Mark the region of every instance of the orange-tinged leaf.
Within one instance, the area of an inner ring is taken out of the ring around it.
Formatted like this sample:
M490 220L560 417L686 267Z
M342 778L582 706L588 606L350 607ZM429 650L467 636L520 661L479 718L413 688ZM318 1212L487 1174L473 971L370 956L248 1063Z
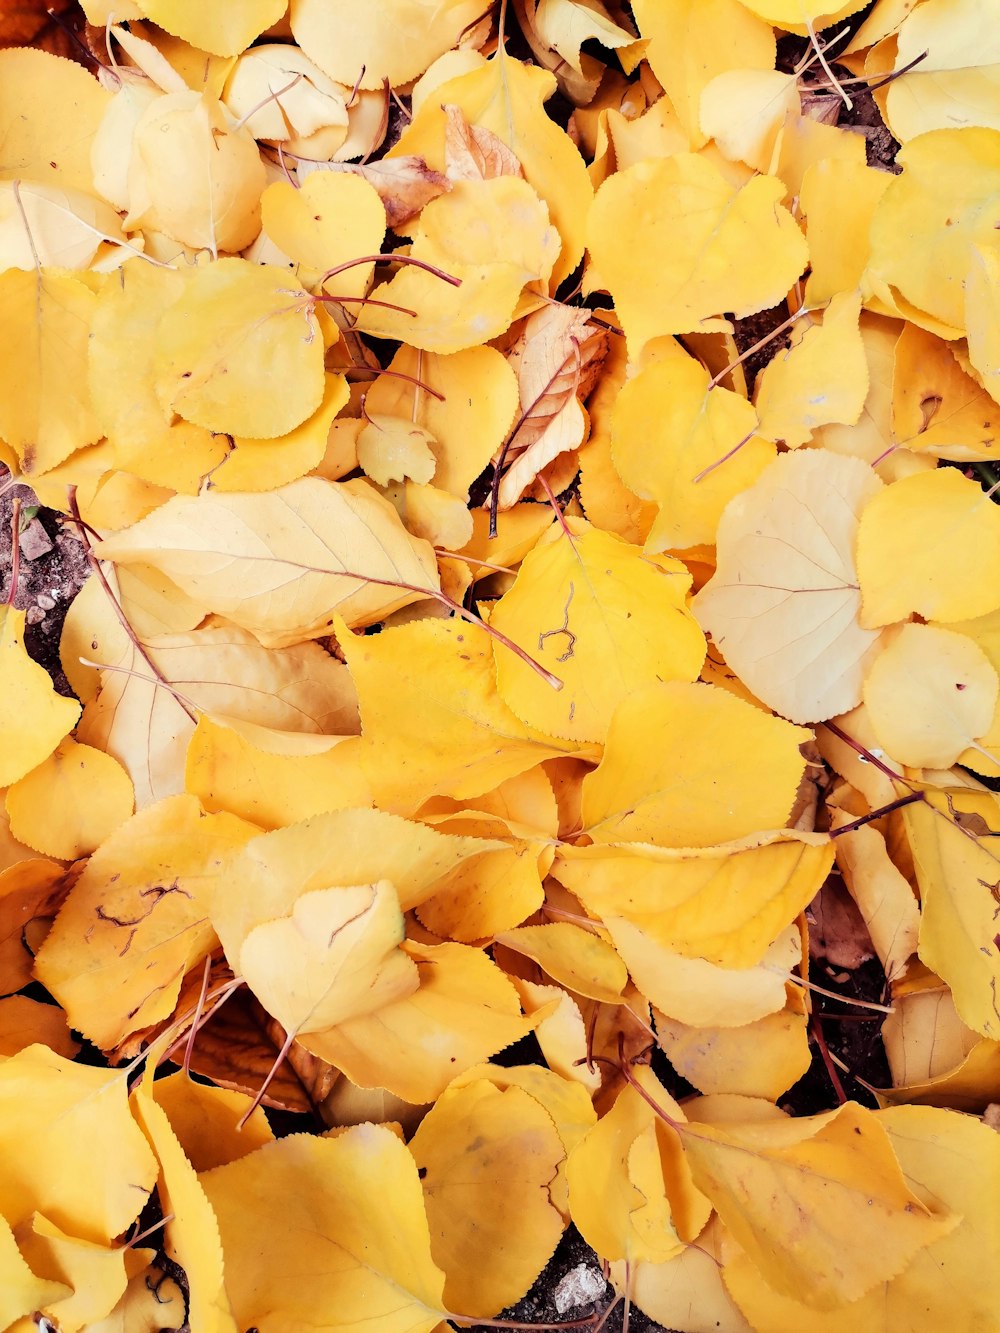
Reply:
M34 1272L55 1283L64 1282L69 1292L62 1298L40 1301L32 1324L36 1326L39 1313L47 1316L61 1330L91 1329L112 1310L125 1290L127 1281L126 1259L129 1253L124 1247L95 1244L67 1234L39 1213L17 1229L17 1240L22 1254Z
M623 386L611 414L611 461L626 485L640 498L655 501L659 511L646 537L646 550L684 549L702 542L714 542L722 513L729 502L752 485L775 456L774 446L757 435L757 415L744 396L719 385L711 387L709 372L673 340L663 339L650 349L649 362Z
M383 1333L431 1333L445 1316L442 1310L444 1275L432 1260L429 1233L416 1166L407 1149L389 1129L369 1124L349 1129L335 1139L293 1135L201 1176L201 1184L219 1221L226 1267L226 1286L240 1329L272 1322L276 1291L282 1292L281 1317L296 1329L351 1329ZM276 1209L282 1211L283 1226L273 1228Z
M243 0L236 6L206 7L197 0L141 0L140 7L144 14L160 27L198 48L222 56L238 55L259 36L282 17L286 7L286 0Z
M426 1103L438 1097L451 1079L527 1034L534 1024L522 1016L516 991L502 973L480 950L454 942L428 947L411 941L405 948L420 971L420 988L412 995L384 1007L372 1016L351 1020L326 1033L325 1056L362 1087L383 1087L413 1103Z
M0 994L8 995L19 990L32 979L37 933L34 922L44 929L46 919L51 919L64 895L62 883L65 870L60 863L45 859L28 859L18 861L0 874Z
M565 1147L546 1108L517 1084L502 1089L482 1078L442 1097L423 1120L409 1145L420 1174L431 1232L433 1257L446 1274L445 1297L448 1308L479 1316L491 1316L523 1296L551 1256L564 1228L563 1220L550 1198L549 1185L565 1155ZM483 1265L483 1254L491 1256L488 1266Z
M569 519L569 532L537 546L522 562L516 581L491 612L490 623L565 682L558 694L512 651L494 642L499 695L517 716L530 725L551 734L579 740L604 741L616 707L634 690L661 680L695 681L703 663L704 638L686 604L690 576L680 561L664 556L649 556L613 535Z
M984 652L968 636L925 624L904 624L897 631L874 662L864 685L864 702L881 749L899 763L914 767L951 768L963 751L988 730L992 721L1000 688L997 673Z
M840 21L864 7L863 0L846 0L838 5L830 0L745 0L745 7L765 20L790 31L803 32L810 26L818 30Z
M808 738L808 732L767 714L718 687L676 681L637 689L621 702L612 720L602 762L583 783L583 818L587 833L597 842L637 841L668 847L704 847L785 824L805 765L798 746Z
M724 845L695 850L648 846L634 841L603 846L563 848L552 872L597 918L625 917L668 949L689 958L703 958L721 967L744 968L758 964L773 941L816 896L833 862L833 845L826 835L789 831L750 836Z
M125 1231L140 1212L156 1180L156 1161L129 1110L126 1073L78 1066L40 1045L34 1045L0 1063L0 1105L5 1131L0 1149L0 1213L13 1228L39 1211L67 1234L104 1245ZM30 1154L23 1151L26 1143L33 1145Z
M154 366L157 397L164 412L175 413L210 431L257 438L281 436L299 425L319 407L324 392L323 345L307 294L282 270L237 259L225 259L195 271L177 300L167 308L157 328ZM270 382L281 383L282 393L271 393ZM260 366L268 366L268 379L261 378Z
M36 958L36 974L65 1007L74 1026L103 1048L114 1046L129 1033L162 1020L172 1012L185 972L213 949L215 939L201 885L227 850L238 847L257 831L252 826L227 814L204 816L194 798L178 795L142 811L119 828L88 861Z
M0 1056L9 1057L29 1046L40 1043L71 1061L80 1050L80 1044L72 1039L64 1011L57 1006L42 1003L22 995L14 995L0 1000Z
M25 475L50 470L76 450L98 441L101 432L90 405L87 387L87 352L90 327L97 299L92 290L74 275L54 270L25 271L11 268L0 275L0 390L0 436L15 450Z
M898 1275L918 1251L945 1236L960 1219L946 1208L928 1209L908 1186L876 1115L851 1102L833 1112L803 1119L734 1124L725 1129L710 1125L679 1126L681 1141L696 1184L711 1199L721 1217L768 1282L780 1292L794 1296L812 1309L831 1309L861 1297L879 1283ZM835 1221L840 1216L851 1219L843 1227Z
M46 671L28 656L23 643L25 613L8 607L4 612L0 634L0 688L4 701L4 746L0 764L0 786L8 786L23 778L45 760L76 723L79 716L79 703L57 694Z
M854 556L860 515L882 489L871 469L861 461L818 449L779 456L752 487L729 503L718 529L718 570L694 601L694 612L746 686L764 702L797 722L817 721L843 712L860 702L865 671L877 651L877 632L859 625L861 602Z
M728 311L740 317L776 304L800 275L807 259L806 244L795 222L780 203L786 187L774 177L757 176L741 187L733 185L709 160L692 154L676 154L665 159L645 161L615 174L604 183L595 198L588 225L588 248L601 285L610 291L627 337L631 357L636 359L650 339L668 333L696 332L713 326L710 321ZM622 218L628 218L629 246L621 245Z
M954 468L942 468L905 477L873 496L862 513L857 535L857 565L862 599L861 624L870 628L905 619L915 612L925 618L947 623L985 615L1000 605L1000 508L987 498L979 485Z
M101 558L152 565L205 605L255 635L267 647L283 647L332 632L331 612L336 611L351 625L370 624L420 595L398 585L414 584L424 592L438 587L436 564L428 544L409 537L391 506L364 482L328 482L318 478L304 478L269 493L176 497L127 530L104 540L97 548Z
M1000 426L1000 409L988 393L956 361L950 344L915 325L906 323L896 344L892 405L893 430L900 444L911 450L930 453L942 458L962 460L997 457L997 433Z
M919 921L919 909L911 885L889 857L884 836L868 824L836 837L835 854L841 874L862 916L888 980L893 982L903 972L911 956L916 952ZM834 829L853 822L853 816L830 803Z
M8 790L6 800L13 835L44 855L69 860L89 855L133 813L134 789L124 769L111 757L96 749L65 738L46 760ZM59 822L53 825L50 814L54 808L61 812Z

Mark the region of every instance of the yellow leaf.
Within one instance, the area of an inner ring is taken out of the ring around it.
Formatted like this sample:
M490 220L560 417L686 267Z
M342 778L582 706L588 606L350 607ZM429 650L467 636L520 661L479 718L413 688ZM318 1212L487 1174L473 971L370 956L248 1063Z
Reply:
M769 1284L813 1309L827 1310L857 1299L878 1284L899 1275L916 1253L954 1229L960 1218L939 1204L933 1213L908 1187L886 1134L874 1114L851 1102L831 1113L806 1118L730 1125L727 1129L707 1125L677 1126L697 1187L708 1195L724 1222ZM843 1218L843 1224L830 1225L830 1219Z
M705 85L701 92L699 118L702 135L713 140L725 157L743 162L764 173L771 171L780 133L787 118L799 116L800 103L798 83L795 75L769 69L737 69L723 71Z
M970 361L981 379L983 386L995 401L1000 401L1000 337L997 333L998 313L998 288L1000 284L1000 260L994 250L976 246L973 251L965 285L966 301L966 320Z
M70 1061L79 1053L80 1044L72 1039L64 1011L55 1005L42 1003L22 995L14 995L0 1000L0 1056L8 1057L39 1042Z
M444 1095L423 1120L409 1145L420 1174L432 1239L432 1255L445 1273L445 1300L448 1307L470 1315L490 1317L523 1296L551 1256L563 1230L563 1220L550 1198L549 1184L565 1155L564 1145L546 1108L516 1084L503 1090L482 1078Z
M292 0L289 17L296 41L311 58L334 79L350 88L357 82L364 89L378 89L386 79L391 87L406 83L423 73L431 62L457 45L466 29L471 28L482 15L476 0L453 0L442 8L435 0L391 0L386 9L361 9L345 0Z
M802 944L797 926L791 926L770 946L757 966L738 969L719 967L701 958L688 958L663 946L652 934L625 918L608 915L605 922L617 951L624 961L637 988L656 1008L691 1027L741 1027L784 1008L786 1000L785 975L802 961Z
M773 1291L746 1258L726 1262L725 1283L755 1327L808 1328L819 1333L842 1333L846 1314L853 1326L872 1333L894 1333L903 1328L956 1326L974 1333L986 1333L993 1327L1000 1290L992 1262L995 1203L992 1182L1000 1166L995 1133L971 1117L927 1108L900 1107L878 1113L877 1118L914 1194L936 1212L951 1207L962 1219L954 1229L917 1252L898 1276L877 1286L859 1301L824 1312ZM872 1250L879 1254L883 1243L876 1238ZM867 1205L854 1216L865 1217Z
M387 879L370 884L338 888L323 888L299 895L288 914L256 926L247 933L232 964L264 1006L307 1050L326 1058L325 1032L342 1022L368 1015L412 993L419 985L416 965L398 949L406 931L395 888Z
M18 1228L17 1238L22 1254L34 1272L51 1281L65 1283L71 1292L62 1298L40 1301L32 1324L36 1326L39 1313L47 1315L60 1330L90 1329L112 1309L125 1291L127 1279L125 1248L94 1244L66 1234L37 1212L30 1221Z
M8 607L5 612L0 633L0 688L4 701L4 745L0 765L0 785L5 787L17 782L46 760L59 743L75 725L79 715L79 705L76 700L57 694L46 671L28 656L23 643L25 613Z
M250 633L227 625L208 626L184 634L156 636L138 646L123 636L119 645L104 644L99 695L87 703L77 733L80 739L111 754L123 765L134 783L139 808L184 789L185 754L201 709L223 722L240 722L302 734L344 733L356 730L356 701L347 670L310 642L277 649L264 648Z
M722 1225L714 1213L708 1224L694 1242L663 1264L643 1262L627 1267L620 1262L611 1265L611 1278L619 1294L629 1293L632 1302L651 1318L658 1321L666 1328L681 1328L692 1315L699 1321L694 1327L717 1333L754 1333L729 1294L722 1277Z
M793 448L809 442L815 429L832 422L854 425L860 417L868 391L868 370L858 323L861 305L860 293L839 293L833 297L820 323L812 324L808 318L794 327L790 350L778 353L765 368L755 387L755 404L760 421L760 435Z
M47 268L88 269L104 242L124 243L119 215L105 203L81 191L22 181L13 183L0 182L0 263L3 269L15 267L30 271L40 265Z
M5 1131L0 1151L0 1213L13 1228L39 1211L66 1234L105 1245L126 1230L140 1212L156 1180L156 1162L128 1108L126 1074L74 1064L41 1045L35 1045L0 1063L0 1103Z
M873 496L862 513L857 535L857 564L862 599L861 624L872 628L908 618L914 612L928 619L949 623L988 614L1000 604L1000 508L988 499L978 484L953 468L941 468L903 478Z
M405 264L392 280L376 290L378 299L398 305L398 311L366 303L357 315L356 328L377 337L399 339L416 348L445 354L457 352L500 335L509 327L524 285L549 278L558 252L558 235L549 223L547 207L525 180L507 176L486 180L457 182L450 192L427 203L413 229L412 258L438 271Z
M588 1034L580 1007L567 992L559 986L534 983L515 976L510 976L525 1011L535 1022L534 1033L550 1072L580 1087L588 1098L601 1090L602 1076L597 1065L587 1068ZM564 1213L567 1208L564 1197L560 1196L558 1205Z
M919 943L919 957L952 988L956 1007L965 1024L995 1041L1000 1039L1000 1012L997 993L1000 982L1000 953L993 940L997 932L995 887L1000 883L1000 857L994 849L996 830L1000 828L1000 813L993 793L955 790L924 793L925 800L906 807L903 816L913 856L922 902ZM974 821L970 829L955 821L961 815Z
M893 385L892 418L895 437L907 449L930 453L942 458L968 460L997 457L1000 414L996 403L977 381L969 376L956 361L950 344L914 325L906 323L896 345Z
M693 1027L661 1014L655 1015L657 1037L667 1057L678 1073L700 1091L707 1094L730 1093L764 1098L774 1101L806 1073L812 1060L805 1016L784 1010L760 1018L741 1027Z
M765 829L780 828L788 818L805 764L798 747L809 737L806 731L765 713L717 687L676 681L637 689L620 703L610 725L603 760L583 784L583 817L586 831L597 842L637 841L668 847L706 847Z
M70 1290L64 1283L49 1281L39 1277L31 1270L21 1254L10 1226L4 1219L0 1217L0 1319L7 1328L23 1316L29 1316L46 1305L60 1301Z
M315 737L306 733L282 733L238 723L219 724L202 715L187 748L185 786L209 812L227 810L265 829L281 828L323 812L372 805L371 792L357 762L358 737Z
M670 557L648 556L615 536L570 519L570 533L538 546L525 557L513 587L499 600L489 622L565 682L558 694L512 651L494 643L499 697L525 722L551 734L579 740L603 741L616 706L633 691L658 680L696 680L704 657L704 639L685 602L691 578L681 562Z
M255 138L281 144L285 151L310 159L326 160L342 147L347 137L350 117L346 103L350 92L330 79L296 46L277 41L244 51L236 62L226 81L222 97L227 107L237 119L243 121ZM262 197L265 231L267 231L266 202Z
M450 355L422 352L405 345L398 350L387 369L395 374L381 374L373 383L365 398L365 411L373 416L412 417L428 434L428 444L436 462L433 484L466 502L470 487L502 444L518 413L517 379L506 359L491 346L473 347ZM420 382L415 386L397 375L406 375Z
M774 70L775 39L770 27L748 11L751 6L725 0L638 0L632 9L641 34L648 42L646 52L651 68L663 86L694 149L703 145L709 132L702 132L700 113L702 92L714 78L728 70Z
M480 941L518 925L536 912L544 900L543 877L551 864L553 852L551 844L543 841L511 836L510 824L499 821L457 819L440 822L444 831L465 832L487 837L492 834L510 842L503 849L483 853L464 862L444 878L432 897L420 905L417 915L422 924L439 937L469 943ZM529 770L523 777L528 778L539 770Z
M702 958L724 968L745 968L757 965L778 934L788 926L818 892L833 863L833 845L825 835L790 831L745 837L740 841L698 851L629 843L587 847L564 847L551 873L582 902L589 912L600 919L625 918L666 948L688 958Z
M447 80L417 111L412 122L388 154L389 159L407 154L420 154L433 169L445 170L446 105L457 106L469 124L495 133L520 162L526 179L545 203L563 244L551 276L552 290L575 269L584 253L586 217L593 197L593 190L580 152L545 112L544 104L556 90L556 80L548 71L511 59L501 47L495 56L478 68Z
M215 940L205 903L199 900L203 879L220 856L243 843L257 831L250 825L228 815L204 816L194 798L180 795L155 805L131 818L95 852L77 881L36 958L36 974L65 1007L74 1027L107 1050L132 1032L166 1018L173 1010L186 971L211 951Z
M335 611L353 626L372 623L418 596L404 585L415 584L423 593L438 586L436 564L428 544L410 538L390 505L364 482L337 483L307 477L263 495L205 495L172 499L138 523L99 544L100 558L155 567L205 605L253 634L269 648L281 647L331 633Z
M62 741L48 758L8 790L6 801L13 835L44 855L70 860L89 855L133 814L134 792L129 778L117 762L100 751L67 739ZM52 824L51 810L60 810L59 824Z
M323 399L318 409L302 423L287 434L271 440L231 436L234 447L211 475L212 489L225 492L272 490L299 479L320 465L325 455L334 418L348 404L349 387L343 375L326 373Z
M810 272L805 289L805 300L811 306L819 305L859 286L868 263L870 248L869 234L873 212L892 179L891 174L859 162L827 156L811 165L804 171L800 193L800 206L805 216L810 258Z
M242 1126L237 1123L252 1104L249 1097L225 1088L195 1082L181 1070L157 1080L154 1091L156 1104L166 1112L173 1132L194 1169L200 1172L235 1161L274 1139L263 1109L257 1107Z
M741 187L732 185L709 160L690 154L676 154L666 159L646 161L615 174L604 183L595 198L588 227L588 247L601 284L609 289L627 337L630 356L636 360L650 339L664 334L693 332L713 327L711 320L729 311L739 318L776 304L800 275L808 255L799 227L780 203L786 191L776 177L756 176ZM629 246L621 245L622 219L628 219Z
M765 703L798 722L817 721L848 710L860 701L865 670L877 651L878 633L858 625L861 601L854 561L859 516L882 486L866 464L822 449L779 456L752 487L729 504L718 529L718 570L695 600L693 610L744 684Z
M182 1268L186 1277L187 1311L192 1324L208 1333L237 1333L223 1275L223 1256L218 1224L204 1191L172 1128L166 1112L156 1102L153 1072L148 1070L131 1098L134 1114L159 1162L158 1198L166 1220L164 1245L167 1256Z
M548 975L573 992L613 1004L618 1002L628 980L627 968L610 945L598 935L567 922L557 922L553 924L524 927L497 935L497 942L534 960Z
M409 419L369 413L366 405L366 422L357 439L358 461L365 473L380 486L386 487L393 481L401 482L408 478L420 484L427 484L435 474L436 461L433 449L433 437L426 430Z
M997 194L1000 189L999 130L971 128L934 130L905 145L896 158L905 171L891 181L876 208L872 222L870 273L913 307L911 317L927 316L919 321L946 337L958 337L965 327L964 286L975 245L993 246Z
M1000 45L996 31L974 0L960 0L946 5L937 0L931 5L909 13L899 28L894 70L905 72L889 84L885 104L885 119L895 138L904 144L927 131L982 126L1000 130L1000 92L997 67L1000 63ZM906 68L921 55L920 63L913 69Z
M573 1220L585 1238L604 1258L661 1261L681 1252L686 1241L693 1239L706 1223L711 1209L706 1198L695 1188L675 1134L660 1122L648 1101L631 1085L625 1086L610 1110L573 1150L567 1164L570 1208ZM668 1114L683 1122L684 1113L646 1066L634 1065L631 1073L646 1094Z
M2 367L0 411L0 436L13 448L26 475L45 472L63 461L74 451L95 442L102 434L90 406L87 384L87 349L96 296L82 281L68 272L10 269L0 275L0 363Z
M90 152L91 142L110 99L108 91L78 63L27 47L13 47L0 52L0 121L5 127L0 159L0 180L24 179L91 192L93 188Z
M864 920L888 980L893 981L903 972L911 956L916 952L919 921L919 910L911 885L889 857L884 837L870 824L844 833L835 839L835 856L842 876ZM831 804L834 829L853 821L853 816ZM888 794L886 804L895 797Z
M156 330L167 309L179 299L191 277L137 260L124 264L115 281L104 284L96 300L89 351L89 392L94 412L113 449L117 466L147 481L189 494L197 493L206 475L213 472L226 458L226 442L204 428L165 413L156 396L154 369Z
M284 179L271 184L261 198L262 222L269 239L296 264L296 276L303 286L313 288L327 271L365 256L379 254L387 225L384 205L372 185L359 176L316 170L297 188ZM334 296L364 297L375 269L372 263L355 265L329 278L322 289ZM351 301L352 312L357 308Z
M847 0L839 5L827 0L745 0L746 8L767 21L787 30L802 33L810 26L818 30L839 22L864 7L864 0Z
M388 1005L370 1016L349 1020L326 1034L324 1056L362 1087L383 1087L413 1103L425 1103L437 1099L451 1079L527 1034L533 1023L522 1017L516 991L500 971L480 950L456 943L426 946L411 942L405 947L420 971L420 988L412 995Z
M278 22L286 9L286 0L242 0L235 6L207 7L196 0L141 0L140 7L146 16L166 31L203 50L224 56L239 54L269 27Z
M208 93L186 90L164 94L144 109L135 126L127 175L128 213L123 226L128 230L139 228L162 233L176 243L195 249L207 249L215 259L220 251L237 251L249 245L260 232L260 197L266 183L266 172L255 141L247 129L237 127L222 104Z
M358 690L364 739L362 763L378 805L412 813L430 796L441 794L463 799L476 796L545 759L576 750L572 742L561 742L520 722L497 694L491 651L483 630L459 621L425 620L382 632L378 637L344 636L340 644Z
M168 307L158 325L155 364L156 392L163 411L177 414L210 431L257 438L281 436L299 425L319 407L325 386L323 370L324 350L308 297L284 271L238 259L224 259L195 271L177 300ZM274 382L283 386L280 395L270 391ZM260 366L268 366L268 376L262 379Z
M874 1092L882 1108L900 1105L924 1105L966 1111L977 1115L985 1113L994 1100L1000 1083L1000 1043L980 1038L953 1067L944 1069L933 1077L911 1082L902 1082L890 1088L875 1088Z
M702 542L714 543L721 516L728 502L752 485L775 456L774 446L757 436L757 414L743 396L719 385L711 388L709 372L672 339L663 339L643 369L624 384L611 413L611 460L626 485L639 497L655 501L660 509L646 539L646 550L684 549Z
M962 752L986 732L992 722L1000 688L996 671L980 648L966 635L924 624L904 624L878 655L865 681L864 701L881 749L899 763L913 767L950 768Z
M310 913L336 912L336 894L329 900L315 895L350 888L362 907L371 900L372 916L388 936L393 895L384 888L374 896L369 889L378 881L390 880L404 910L410 910L433 892L439 880L463 859L499 845L487 840L450 836L378 810L348 809L323 815L256 838L230 856L218 857L212 882L206 886L213 923L232 965L236 966L246 939L254 929L285 917L303 895L312 898L299 921ZM329 937L329 931L316 937L317 946ZM294 924L286 921L280 933L286 934Z
M24 859L14 864L0 875L0 994L9 995L27 985L32 980L34 960L33 946L37 947L37 927L53 916L62 897L61 888L64 870L60 863L44 859Z
M226 1287L240 1329L272 1323L276 1292L281 1292L281 1317L300 1330L369 1325L383 1333L433 1333L445 1316L442 1310L444 1275L433 1262L417 1167L407 1149L390 1130L370 1124L352 1128L334 1139L295 1135L266 1146L247 1157L204 1174L199 1180L218 1219L225 1262ZM272 1225L280 1212L282 1226Z

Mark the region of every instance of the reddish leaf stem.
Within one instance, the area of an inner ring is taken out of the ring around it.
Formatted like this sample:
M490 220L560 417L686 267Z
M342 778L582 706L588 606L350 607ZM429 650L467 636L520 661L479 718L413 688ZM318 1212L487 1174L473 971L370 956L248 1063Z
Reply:
M872 822L891 812L924 799L924 794L920 792L912 792L844 825L830 831L830 838L836 838Z

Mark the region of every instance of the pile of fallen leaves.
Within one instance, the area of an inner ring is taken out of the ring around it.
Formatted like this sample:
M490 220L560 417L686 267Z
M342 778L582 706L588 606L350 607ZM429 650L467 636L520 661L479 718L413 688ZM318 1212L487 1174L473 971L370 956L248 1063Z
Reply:
M570 1221L599 1255L623 1303L676 1330L996 1329L1000 973L1000 508L991 500L1000 396L1000 28L981 0L827 0L299 0L83 0L76 61L30 46L0 50L0 443L15 536L0 643L0 984L0 1326L26 1330L360 1330L414 1333L488 1320L531 1288ZM892 1084L849 1101L815 1013L809 934L840 903L886 986L850 1014L882 1025ZM61 631L65 697L25 650L20 530L38 502L61 512L94 569ZM832 1110L796 1118L776 1105L814 1060L829 1068ZM855 100L879 111L901 151L870 166L881 127L852 114Z

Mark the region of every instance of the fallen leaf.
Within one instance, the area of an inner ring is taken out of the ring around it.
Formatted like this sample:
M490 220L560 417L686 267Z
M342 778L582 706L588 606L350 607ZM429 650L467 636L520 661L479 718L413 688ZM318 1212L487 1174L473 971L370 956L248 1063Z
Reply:
M22 779L49 757L61 741L75 725L80 713L77 701L57 694L47 673L27 655L23 641L26 613L7 607L4 613L0 635L0 684L5 702L5 744L3 757L0 761L0 786L8 787Z

